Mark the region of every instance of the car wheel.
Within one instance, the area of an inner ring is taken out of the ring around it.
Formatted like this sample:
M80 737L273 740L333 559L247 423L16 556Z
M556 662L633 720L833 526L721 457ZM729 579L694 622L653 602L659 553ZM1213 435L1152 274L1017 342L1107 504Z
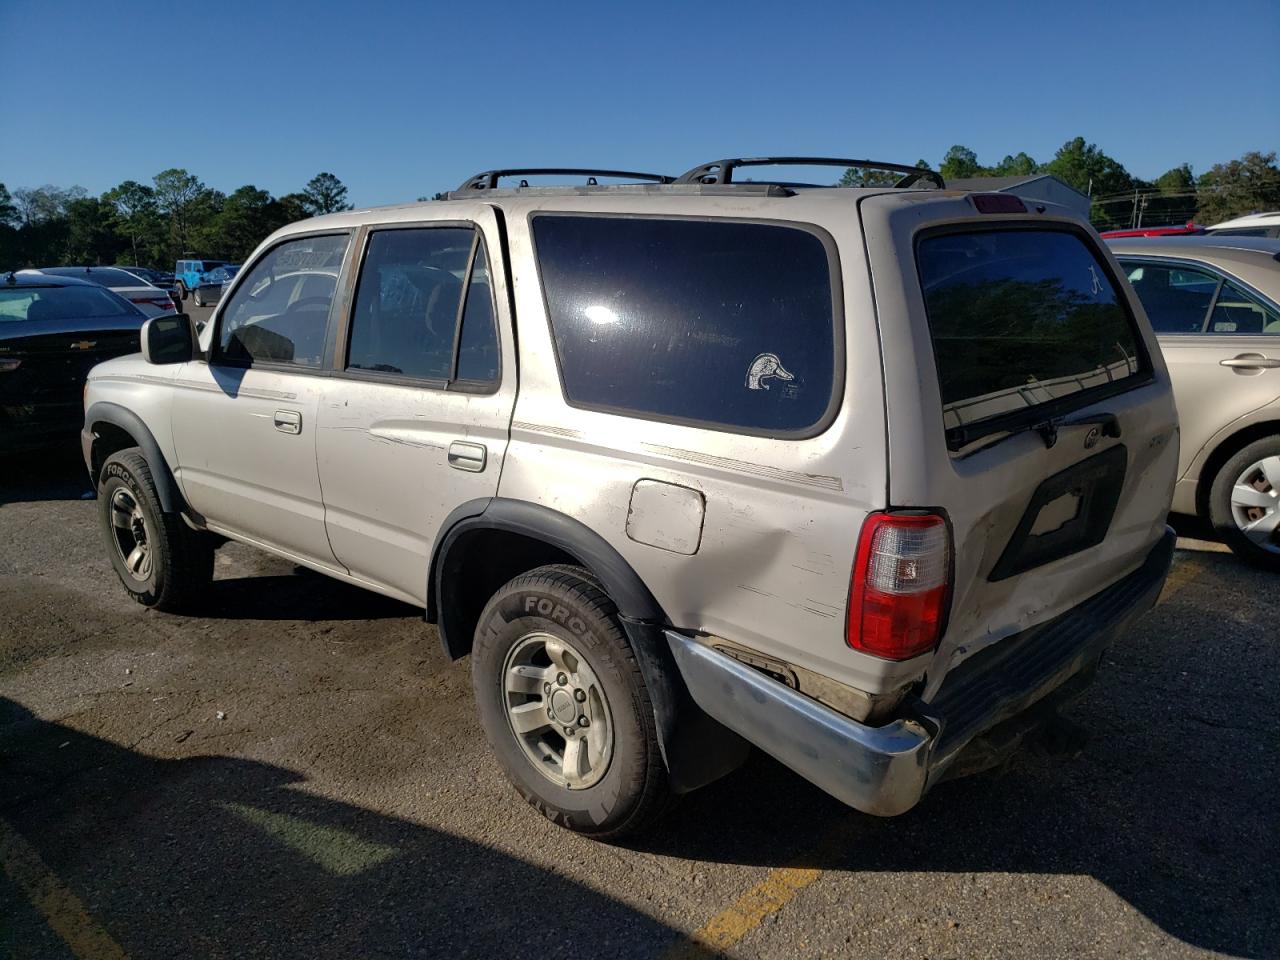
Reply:
M583 568L557 565L537 568L508 582L490 600L480 617L473 649L473 679L480 718L487 737L508 777L529 803L562 827L599 838L612 838L639 831L661 813L671 792L658 743L653 709L636 657L618 621L616 608L599 583Z
M206 305L202 295L198 287L193 294L195 305L199 307L203 307Z
M1280 437L1268 437L1249 444L1224 463L1214 478L1209 497L1210 519L1219 536L1241 558L1270 569L1280 570Z
M180 282L177 285L177 289L181 300L185 301L188 297L189 292L184 283Z
M138 603L167 611L183 609L204 592L212 578L213 550L210 540L187 526L180 516L162 510L149 466L137 448L130 448L112 455L103 466L98 485L98 515L112 564L125 588Z

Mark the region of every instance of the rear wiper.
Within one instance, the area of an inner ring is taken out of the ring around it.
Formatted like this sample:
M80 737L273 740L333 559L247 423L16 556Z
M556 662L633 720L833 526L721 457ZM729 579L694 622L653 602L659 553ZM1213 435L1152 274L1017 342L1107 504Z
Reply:
M1038 433L1048 449L1056 445L1061 427L1071 427L1085 425L1096 425L1100 427L1102 436L1120 438L1121 426L1117 416L1108 412L1071 417L1067 415L1012 426L998 422L950 428L946 432L947 447L955 452L986 436L1008 430L996 443L1030 430Z

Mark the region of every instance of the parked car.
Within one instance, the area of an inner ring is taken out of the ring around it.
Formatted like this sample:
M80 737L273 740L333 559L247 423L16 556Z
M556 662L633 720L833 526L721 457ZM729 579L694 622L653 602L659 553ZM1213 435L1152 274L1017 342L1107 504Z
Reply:
M143 267L131 266L122 266L118 268L139 277L143 281L168 292L176 310L181 311L181 297L174 274L167 272Z
M1100 236L1105 239L1136 237L1172 236L1181 235L1200 235L1206 232L1205 228L1192 223L1182 225L1143 227L1128 229L1121 229L1101 232Z
M139 351L139 331L146 317L135 305L100 285L71 278L34 273L11 273L0 276L0 452L9 453L62 440L72 440L83 425L82 393L89 370L101 361Z
M1181 425L1181 455L1172 509L1209 520L1222 538L1240 557L1280 570L1280 240L1210 234L1204 237L1108 241L1142 302L1158 338L1173 381Z
M943 191L937 173L884 164L915 186L838 189L733 180L735 170L777 160L705 163L669 185L501 189L501 171L474 177L442 202L325 215L278 230L251 257L199 339L189 322L144 330L142 356L102 364L88 383L83 452L98 493L104 546L125 589L141 604L177 610L208 588L217 538L240 539L342 580L424 607L451 659L470 654L480 725L519 793L560 825L595 836L618 836L649 823L669 793L690 791L736 768L752 743L853 807L882 816L903 813L944 776L996 760L1085 685L1106 649L1157 599L1175 542L1165 523L1179 454L1173 393L1157 344L1115 262L1083 220L1065 208L1004 195Z
M210 272L226 265L223 260L183 259L176 262L175 271L175 277L181 299L185 300L198 286L206 281Z
M1220 223L1207 228L1207 232L1216 236L1246 236L1280 238L1280 211L1251 214Z
M148 317L174 312L175 305L169 292L161 289L120 268L111 267L69 266L65 267L46 267L35 270L21 270L19 274L39 273L45 275L77 278L106 287L132 303Z
M239 264L228 264L208 272L205 280L196 287L193 292L193 298L196 305L201 307L217 305L220 301L224 289L227 288L239 269Z

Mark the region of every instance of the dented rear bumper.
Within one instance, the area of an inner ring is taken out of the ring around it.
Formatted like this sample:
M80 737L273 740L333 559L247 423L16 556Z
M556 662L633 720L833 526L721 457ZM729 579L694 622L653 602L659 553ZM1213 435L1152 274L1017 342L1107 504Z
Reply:
M768 676L681 633L667 630L668 642L693 699L706 713L838 799L866 813L893 816L911 809L975 738L1035 706L1093 667L1105 650L1156 602L1172 560L1175 535L1169 528L1139 569L1056 619L1007 639L968 660L949 675L932 702L906 702L899 717L881 726L870 726L848 718Z

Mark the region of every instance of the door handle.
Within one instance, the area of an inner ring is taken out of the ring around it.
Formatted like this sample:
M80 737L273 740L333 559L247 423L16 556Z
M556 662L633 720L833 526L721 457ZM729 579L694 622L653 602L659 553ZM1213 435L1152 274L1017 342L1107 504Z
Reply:
M274 424L276 429L282 432L295 435L300 434L302 427L302 420L300 412L284 410L276 410L274 414Z
M1235 357L1219 361L1220 365L1233 368L1254 369L1266 369L1280 367L1280 359L1273 359L1261 354L1249 353L1239 355Z
M454 441L448 448L448 462L451 467L468 472L483 472L487 462L487 448L482 444L458 441Z

